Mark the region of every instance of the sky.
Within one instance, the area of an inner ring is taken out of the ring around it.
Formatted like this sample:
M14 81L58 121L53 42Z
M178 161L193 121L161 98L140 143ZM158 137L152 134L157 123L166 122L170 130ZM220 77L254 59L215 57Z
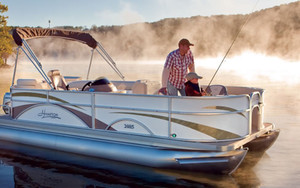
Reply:
M298 0L1 0L1 3L8 6L8 11L3 14L8 17L8 26L50 27L61 26L80 26L90 28L93 26L100 26L123 25L141 22L155 22L167 18L173 18L197 16L202 16L238 14L246 14L255 11L297 1Z

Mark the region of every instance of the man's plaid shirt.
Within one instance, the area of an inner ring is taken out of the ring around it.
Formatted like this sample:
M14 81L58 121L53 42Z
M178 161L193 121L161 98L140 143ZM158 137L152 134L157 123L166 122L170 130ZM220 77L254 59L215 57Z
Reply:
M168 79L171 84L175 87L179 89L180 89L184 88L184 84L186 80L185 77L187 75L188 71L188 67L193 63L194 63L194 58L192 53L190 50L184 55L186 56L181 56L180 53L179 49L172 51L167 57L164 67L169 69L170 71L169 77Z

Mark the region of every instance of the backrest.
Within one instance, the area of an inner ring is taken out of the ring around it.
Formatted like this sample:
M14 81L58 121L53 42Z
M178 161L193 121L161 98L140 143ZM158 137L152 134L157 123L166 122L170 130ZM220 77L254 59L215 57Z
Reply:
M137 94L147 94L147 81L145 80L138 80L133 84L132 89L132 93Z
M227 91L226 87L222 85L211 85L206 88L206 92L214 96L219 95L226 95L228 94Z
M43 87L41 83L38 83L36 79L18 79L17 81L17 85L13 86L16 88L34 89L45 89L45 87Z
M117 88L119 90L132 90L133 84L134 86L135 81L111 81Z
M64 78L60 73L59 70L55 69L57 70L50 70L48 73L48 75L53 85L54 89L59 90L67 90L67 87L66 89L67 84Z

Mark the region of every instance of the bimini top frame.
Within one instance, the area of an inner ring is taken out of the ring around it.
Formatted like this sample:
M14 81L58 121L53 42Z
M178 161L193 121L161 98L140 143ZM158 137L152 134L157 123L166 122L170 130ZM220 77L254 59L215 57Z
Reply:
M54 88L52 85L50 80L43 70L42 65L26 41L26 40L44 37L56 37L69 40L80 42L87 45L92 48L92 55L90 61L89 69L87 75L87 79L88 79L93 57L93 53L95 49L101 56L111 67L118 75L123 81L125 77L119 70L116 65L114 61L105 50L102 45L98 42L88 33L76 31L72 31L59 29L55 29L33 28L17 28L13 30L13 38L15 42L18 46L14 72L13 77L12 85L14 85L19 51L21 49L39 72L52 89Z

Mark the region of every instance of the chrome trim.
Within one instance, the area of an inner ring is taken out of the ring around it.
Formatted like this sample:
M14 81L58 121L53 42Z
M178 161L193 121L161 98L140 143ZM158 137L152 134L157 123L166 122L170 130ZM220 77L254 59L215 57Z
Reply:
M95 114L96 114L95 111L96 107L95 109L95 94L92 94L91 99L91 104L93 104L89 107L91 107L91 114L92 118L91 116L92 120L92 128L95 129L96 125L95 126L96 122L95 124L96 119ZM77 105L80 106L82 105Z
M19 53L19 49L22 47L18 46L16 55L15 64L13 76L12 81L12 85L10 86L13 86L15 81L15 76L17 68L18 60Z
M39 62L37 62L35 63L33 59L32 61L32 59L24 49L25 48L21 47L22 50L27 57L38 71L48 84L51 88L52 89L54 89L51 83L51 82L47 76L44 72L42 68L37 66L36 63L39 65ZM25 40L23 40L23 44L27 44Z
M96 50L98 53L110 66L118 75L123 81L125 77L123 75L117 67L116 64L110 56L99 42L96 44L98 44L98 48L102 51L100 52L96 47Z
M182 164L192 164L207 163L205 164L210 163L214 163L212 164L219 163L225 163L229 161L227 158L177 158L175 159L177 163Z
M93 56L94 52L94 48L93 50L92 48L91 53L92 51L91 55L90 62L87 75L86 79L88 80L89 75L91 66L92 64Z

